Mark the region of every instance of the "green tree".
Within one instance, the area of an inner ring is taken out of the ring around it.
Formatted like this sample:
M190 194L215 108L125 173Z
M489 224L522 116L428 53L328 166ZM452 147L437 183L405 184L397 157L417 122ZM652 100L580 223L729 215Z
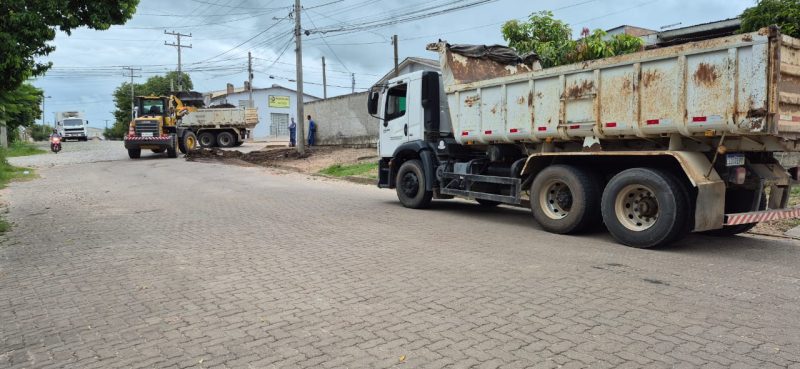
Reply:
M4 123L7 127L9 140L13 140L17 138L20 127L32 127L36 119L40 117L42 113L40 108L43 96L42 90L35 87L28 83L24 83L13 90L5 93L0 93L0 123Z
M582 29L581 38L576 41L572 39L572 31L568 24L554 18L552 12L546 11L530 14L529 21L523 22L512 20L505 23L501 30L504 38L512 48L522 55L532 52L537 54L542 65L546 68L571 63L602 58L630 53L641 50L644 44L642 40L634 36L622 35L608 36L605 31L598 29L591 32L587 28Z
M0 93L14 90L30 77L42 75L52 64L37 62L35 58L45 56L56 49L48 42L54 40L57 30L70 34L73 29L84 26L91 29L104 30L115 24L124 24L134 13L139 0L106 0L102 1L80 0L1 0L0 5L0 59Z
M753 32L765 27L773 25L778 25L782 33L794 37L800 37L800 0L759 0L756 6L748 8L740 15L741 21L741 32Z
M132 117L131 110L131 83L125 82L116 88L113 94L116 108L114 112L115 121L114 125L106 130L105 135L109 139L122 139L128 130L128 126ZM155 76L149 77L145 83L141 84L134 83L134 96L152 95L157 96L168 96L172 91L171 86L177 87L177 82L180 75L174 71L162 76ZM184 88L193 89L193 84L189 75L182 72Z

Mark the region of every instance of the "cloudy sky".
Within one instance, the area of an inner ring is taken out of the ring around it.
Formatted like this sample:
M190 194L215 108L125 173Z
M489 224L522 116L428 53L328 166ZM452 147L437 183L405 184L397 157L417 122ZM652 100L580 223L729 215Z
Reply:
M114 106L111 94L118 85L125 81L123 66L141 67L139 83L150 76L176 69L177 49L163 44L175 41L175 37L163 33L167 30L192 35L181 42L193 46L183 49L183 69L191 75L196 91L222 90L228 82L240 87L246 79L247 51L254 55L254 87L263 87L277 83L294 89L295 60L292 30L294 20L288 17L295 2L288 0L181 0L175 1L141 0L135 16L126 24L103 31L80 29L69 36L60 32L55 40L56 51L42 59L54 62L54 68L33 83L52 97L46 101L47 122L52 122L54 111L83 110L93 126L103 127L106 119L112 124ZM321 56L325 56L327 65L328 96L350 93L351 73L355 73L356 90L361 92L390 70L393 64L391 35L398 34L400 59L411 56L435 58L434 54L425 50L426 43L442 39L454 43L503 44L499 25L510 19L527 17L532 11L553 10L556 17L569 23L576 34L584 27L608 29L625 24L654 29L679 23L684 26L734 17L753 4L753 0L497 0L460 10L451 8L477 1L468 0L303 0L302 28L311 32L303 41L303 58L306 93L322 96Z

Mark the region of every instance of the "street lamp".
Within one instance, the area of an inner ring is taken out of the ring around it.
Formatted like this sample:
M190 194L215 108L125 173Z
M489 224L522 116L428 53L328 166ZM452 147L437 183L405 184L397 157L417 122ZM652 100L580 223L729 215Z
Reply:
M45 100L49 98L51 98L51 96L43 96L42 101L42 128L43 134L46 134L45 121L45 115L46 117L45 110Z

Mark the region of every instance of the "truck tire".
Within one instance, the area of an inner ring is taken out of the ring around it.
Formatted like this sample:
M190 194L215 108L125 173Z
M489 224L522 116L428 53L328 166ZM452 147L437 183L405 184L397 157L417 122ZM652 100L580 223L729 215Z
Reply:
M141 156L141 149L139 148L129 148L131 149L127 149L128 153L130 159L139 159Z
M619 242L628 246L639 248L651 248L663 246L678 240L688 233L691 208L687 189L672 173L648 168L633 168L624 171L613 177L606 186L602 196L601 207L603 220L612 236Z
M754 211L753 206L753 202L756 191L748 190L742 190L730 189L726 191L725 213L728 214ZM759 223L744 224L728 226L724 226L720 229L701 232L702 234L719 237L728 237L747 232L756 226ZM761 211L766 210L767 200L766 193L762 192L760 196L760 204L758 210Z
M181 148L181 152L185 154L193 151L197 150L198 146L198 141L197 137L193 132L189 131L190 132L186 132L181 140L179 147Z
M201 148L207 148L214 147L216 144L216 136L211 132L203 132L199 134L198 138L198 142Z
M235 145L236 139L232 133L224 131L220 132L217 136L217 145L220 147L226 147L224 148L232 147Z
M418 209L429 207L433 193L432 191L426 191L425 177L421 161L417 160L408 160L401 165L397 174L397 180L396 191L399 200L404 207Z
M164 148L161 148L157 149L151 149L152 152L158 154L158 153L162 153L166 150Z
M549 232L561 234L571 234L587 230L600 223L601 217L599 206L601 195L601 181L596 174L586 169L567 165L554 165L546 168L537 174L531 186L531 199L530 204L533 216L543 229Z

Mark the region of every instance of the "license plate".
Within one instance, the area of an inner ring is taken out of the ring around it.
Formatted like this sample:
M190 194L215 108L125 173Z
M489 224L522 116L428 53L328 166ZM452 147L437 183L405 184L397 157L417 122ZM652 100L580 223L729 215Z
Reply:
M153 133L151 132L142 132L141 135L141 137L153 137Z
M726 157L726 166L730 167L735 166L741 166L745 165L745 155L741 153L735 153L731 154L727 154Z

